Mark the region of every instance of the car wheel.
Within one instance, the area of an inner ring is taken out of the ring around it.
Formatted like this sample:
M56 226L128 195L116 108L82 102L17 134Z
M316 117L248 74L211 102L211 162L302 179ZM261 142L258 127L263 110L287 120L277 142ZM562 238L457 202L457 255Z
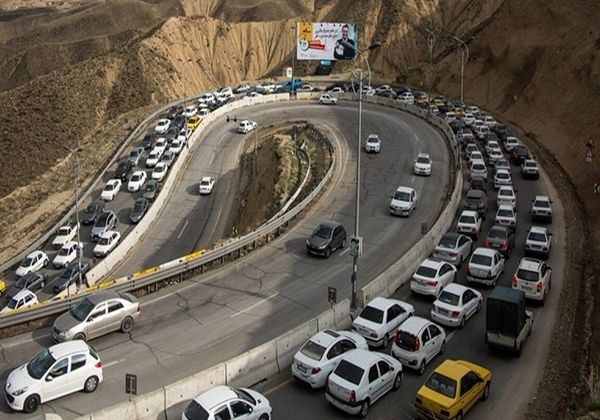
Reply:
M98 377L94 376L91 376L85 381L84 386L84 391L87 393L91 393L95 391L98 385L99 381Z
M346 247L346 239L345 237L342 241L340 248L343 249Z
M446 341L445 340L443 341L438 354L442 355L444 353L446 344Z
M269 420L269 415L265 413L263 414L259 417L259 420Z
M418 371L419 375L423 375L425 372L426 365L425 364L425 360L423 360L420 365Z
M133 320L131 317L127 317L122 321L121 326L121 331L124 333L128 333L131 329L133 325Z
M48 263L49 263L49 259L45 259L47 260L44 260L43 265L44 268L47 267Z
M489 396L490 384L489 382L485 385L482 397L482 400L486 401Z
M464 328L466 321L466 316L463 316L460 323L459 327L460 329Z
M325 252L325 257L328 258L330 257L331 253L331 249L328 247Z
M483 301L479 300L477 305L476 312L477 313L479 313L481 309L482 303L482 302Z
M40 398L37 394L33 394L29 396L28 396L24 403L23 407L23 411L26 413L32 413L36 411L40 404Z
M73 338L73 340L80 340L85 342L86 340L86 338L85 334L81 333L77 333Z
M517 350L516 348L516 353L517 357L521 357L522 353L522 348L523 344L522 340L518 345Z
M387 348L387 347L389 343L389 335L386 333L383 339L382 344L383 348Z
M368 414L370 406L369 401L367 400L365 400L361 405L359 414L361 418L365 418Z
M400 388L402 381L402 374L401 372L397 374L394 380L393 389L395 391L396 391Z
M40 289L43 289L45 286L45 281L42 281L40 284Z
M455 420L462 420L464 416L462 411L460 411L454 419Z

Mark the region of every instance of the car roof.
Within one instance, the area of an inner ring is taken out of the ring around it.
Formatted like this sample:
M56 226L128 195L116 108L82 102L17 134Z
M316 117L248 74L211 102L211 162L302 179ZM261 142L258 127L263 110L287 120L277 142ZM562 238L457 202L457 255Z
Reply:
M327 221L320 223L319 226L323 226L328 227L333 229L338 226L341 226L341 223L334 221Z
M447 377L453 379L457 381L467 374L471 370L466 366L456 361L447 359L439 365L434 371L435 372Z
M504 174L510 175L510 171L508 169L504 168L498 168L496 171L496 175L502 173L506 173Z
M206 177L202 177L201 180L202 181L210 181L212 178L208 176L204 176Z
M482 198L486 195L484 191L483 190L473 189L469 189L467 192L467 196L472 197Z
M59 359L69 355L75 353L83 351L89 351L89 347L84 341L80 340L74 340L57 344L50 347L48 349L51 354L55 359Z
M36 296L33 292L28 289L23 289L14 295L13 299L16 300L18 300L24 297L29 295L33 295Z
M526 257L523 257L520 262L519 265L519 269L524 269L530 271L539 271L540 267L543 263L544 262L538 259Z
M120 298L120 296L117 292L113 291L99 291L87 296L87 298L91 303L95 304L95 305L108 300L113 299Z
M463 216L470 216L477 217L477 215L478 215L476 211L468 210L463 210L459 218Z
M224 385L220 385L206 391L199 395L194 398L194 400L207 409L212 410L216 406L222 404L222 403L237 397L236 393L229 387Z
M538 195L537 197L536 195L534 201L550 201L549 197L547 196Z
M380 355L376 352L372 352L368 350L360 349L356 349L346 353L343 357L343 359L353 364L366 370L366 369L370 367L374 361L380 360Z
M440 260L438 260L431 258L426 258L426 259L422 261L419 267L423 266L432 268L436 270L442 265L446 263L445 262Z
M421 158L420 157L429 159L430 157L428 153L419 153L417 157L417 158Z
M546 227L536 226L531 226L529 230L530 233L542 233L547 234L547 229Z
M506 226L495 224L490 228L490 232L493 230L509 231L513 229L512 228L508 226Z
M112 230L108 230L103 232L99 235L99 238L110 238L111 236L115 231Z
M433 323L429 320L418 316L412 316L405 321L400 325L399 330L407 332L413 335L417 335L424 327Z
M341 334L335 331L328 329L319 332L310 338L310 340L323 346L327 347L341 336Z
M514 212L515 211L513 207L511 205L505 204L503 204L498 207L498 211L501 210L510 210Z
M410 193L414 191L414 189L410 187L400 186L399 186L396 191L397 192L406 192Z
M398 301L394 299L390 299L381 297L376 297L370 301L366 306L369 306L374 308L379 309L385 310L392 306L399 303L398 302Z
M533 163L537 165L537 162L533 159L527 159L523 162L526 163Z
M497 252L498 251L489 248L481 247L477 247L473 252L473 254L477 254L489 256L494 256Z
M443 291L446 291L452 293L458 294L462 294L464 291L469 290L469 288L457 283L451 283L449 284L443 288Z

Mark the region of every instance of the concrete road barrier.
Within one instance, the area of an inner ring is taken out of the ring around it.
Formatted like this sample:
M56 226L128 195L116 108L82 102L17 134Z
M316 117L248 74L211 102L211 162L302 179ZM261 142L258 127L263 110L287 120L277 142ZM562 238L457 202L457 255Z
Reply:
M165 401L165 392L164 387L160 389L141 395L133 399L91 414L89 416L81 417L81 419L100 420L133 419L146 420L156 420L161 413L164 413Z
M226 362L226 383L235 386L248 386L263 380L280 371L277 362L277 355L276 346L274 341L269 342L244 353Z
M276 351L278 366L279 370L282 370L285 366L289 366L292 362L293 356L304 342L319 331L317 319L315 318L306 323L305 323L274 340Z

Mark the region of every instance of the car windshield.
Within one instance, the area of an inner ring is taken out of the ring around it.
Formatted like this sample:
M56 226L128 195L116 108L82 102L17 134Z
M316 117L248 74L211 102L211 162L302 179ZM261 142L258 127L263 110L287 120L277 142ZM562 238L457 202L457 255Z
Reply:
M133 175L131 179L132 182L138 182L140 180L141 176L139 175Z
M475 224L476 222L475 217L473 216L461 216L459 220L459 223L470 224Z
M362 311L359 317L365 319L374 323L380 324L383 323L383 319L384 313L382 310L375 308L371 306L366 306Z
M408 192L398 191L397 191L394 196L394 199L407 202L410 201L410 195Z
M507 237L507 233L505 230L501 229L491 229L489 233L488 238L506 239Z
M115 187L116 185L111 183L109 184L107 184L105 188L105 191L112 191Z
M64 236L69 235L70 232L70 228L66 227L62 227L64 228L60 228L57 235L60 236Z
M7 307L10 309L16 309L17 307L18 301L15 296L8 302Z
M526 281L537 282L539 278L539 274L537 272L524 269L518 269L516 276L520 279Z
M477 254L473 254L471 259L471 263L476 265L480 265L490 267L492 264L492 257L487 255Z
M33 258L29 258L29 257L25 259L25 261L20 265L23 267L28 267L32 265L34 260Z
M512 218L513 216L514 215L512 210L508 209L499 209L497 215L500 217L508 217Z
M134 204L133 212L140 212L142 211L144 207L144 203L140 201L136 201Z
M437 270L430 267L424 266L419 266L416 271L416 275L429 278L435 278L437 274Z
M426 387L447 397L451 398L455 398L457 385L456 381L441 374L435 371L428 379L425 384Z
M233 388L232 386L231 390L236 393L237 397L244 400L248 402L252 405L256 405L256 402L254 398L247 392L242 389L238 388Z
M417 338L413 335L408 332L400 330L399 332L398 330L397 341L397 345L401 348L405 350L412 351L414 351Z
M155 188L155 185L152 183L150 183L146 185L145 190L147 192L153 192Z
M211 183L207 180L202 180L201 183L202 186L207 186Z
M100 237L98 243L100 245L109 245L111 242L111 236L106 236L108 237Z
M328 239L331 237L332 229L331 227L322 225L315 230L314 235L321 238Z
M367 142L372 143L378 143L379 141L379 139L375 137L369 137L367 140Z
M526 167L530 167L534 168L538 166L537 165L535 162L526 162L525 165Z
M351 383L358 385L363 377L364 371L363 369L345 360L341 360L339 364L335 369L334 374Z
M69 312L74 318L80 321L84 321L92 310L95 305L87 299L82 300L79 304L72 308Z
M443 236L440 241L438 246L452 249L456 248L457 241L457 237Z
M547 241L546 236L544 233L536 232L531 232L528 237L528 241L529 240L537 242L545 242Z
M548 201L540 200L537 201L535 201L534 206L534 207L543 208L550 208L550 205Z
M40 379L56 361L47 348L42 351L36 357L27 364L27 370L30 376L35 379Z
M309 339L300 351L302 354L312 359L319 361L322 357L326 349L326 348L316 343Z
M420 157L418 158L417 159L417 163L425 164L429 164L429 159L424 157Z
M460 296L449 292L447 291L442 291L439 297L438 296L438 300L442 302L453 306L457 306L459 302L460 298Z
M71 248L70 246L68 247L63 247L59 250L58 255L61 256L68 256L71 252Z
M207 420L209 417L209 413L198 403L193 399L186 408L184 412L185 418L189 419L198 420Z
M508 173L500 172L497 174L497 178L500 179L508 179L510 177Z

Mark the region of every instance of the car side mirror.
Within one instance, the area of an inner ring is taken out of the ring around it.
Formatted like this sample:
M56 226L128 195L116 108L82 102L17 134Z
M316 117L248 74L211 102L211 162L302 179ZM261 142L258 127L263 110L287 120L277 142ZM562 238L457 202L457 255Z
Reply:
M95 318L94 317L90 317L85 321L88 322L92 322Z
M53 381L53 377L50 373L49 375L47 375L45 379L47 383L48 382L52 382Z

